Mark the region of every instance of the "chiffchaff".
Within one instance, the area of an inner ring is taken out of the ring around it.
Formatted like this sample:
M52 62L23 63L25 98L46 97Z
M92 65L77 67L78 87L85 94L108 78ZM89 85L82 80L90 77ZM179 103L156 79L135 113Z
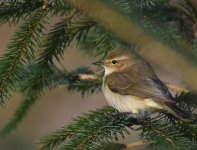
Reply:
M141 57L134 52L127 50L121 49L111 51L103 62L98 62L92 63L96 65L101 65L104 67L105 71L102 88L104 95L108 101L109 105L115 108L120 112L126 112L131 113L137 115L137 117L144 118L147 113L145 112L155 112L162 111L173 115L183 120L190 120L192 117L191 113L185 111L176 105L171 94L166 87L158 78L149 64Z

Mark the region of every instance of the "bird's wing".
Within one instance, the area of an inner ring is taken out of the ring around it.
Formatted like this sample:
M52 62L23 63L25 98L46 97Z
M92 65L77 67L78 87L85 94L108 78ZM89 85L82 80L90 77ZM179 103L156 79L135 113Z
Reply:
M171 102L172 97L166 86L160 81L154 73L151 68L150 68L143 67L143 71L140 67L136 67L139 68L134 70L132 69L125 71L114 73L106 77L107 83L110 89L114 92L124 95L130 95L139 97L144 98L152 99L156 100L161 101L164 103Z

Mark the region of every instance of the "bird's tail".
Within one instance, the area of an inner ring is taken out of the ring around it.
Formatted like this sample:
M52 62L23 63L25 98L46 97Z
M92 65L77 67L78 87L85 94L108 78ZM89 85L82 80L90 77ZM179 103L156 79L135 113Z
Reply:
M168 106L168 111L176 117L184 121L194 121L193 116L191 112L188 112L184 110L179 107L174 103L169 103L165 104Z

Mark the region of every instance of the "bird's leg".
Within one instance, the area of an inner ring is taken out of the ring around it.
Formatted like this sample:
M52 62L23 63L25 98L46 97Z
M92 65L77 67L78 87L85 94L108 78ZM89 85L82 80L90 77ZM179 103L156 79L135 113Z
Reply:
M145 121L146 121L150 119L150 114L151 112L144 110L139 110L138 113L124 112L116 112L112 113L112 121L115 122L119 121L119 120L123 118L121 117L129 117L127 118L132 124L136 124L137 125L141 124Z
M113 113L112 114L112 122L114 122L114 123L121 120L123 117L129 117L127 118L131 123L132 124L139 124L139 122L136 116L137 116L137 115L130 112L115 112Z
M139 124L144 122L145 121L149 120L150 118L150 114L151 112L143 110L139 110L137 114L136 115L136 116L137 121Z
M112 122L117 122L118 121L123 117L125 117L129 115L133 115L132 114L131 112L114 112L111 114L112 118Z
M128 112L113 112L112 115L114 117L118 116L119 117L123 116L132 115L134 113Z

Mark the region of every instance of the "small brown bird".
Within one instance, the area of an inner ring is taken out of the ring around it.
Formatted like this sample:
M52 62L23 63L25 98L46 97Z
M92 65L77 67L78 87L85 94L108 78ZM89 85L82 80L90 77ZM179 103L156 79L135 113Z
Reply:
M136 115L136 117L143 118L147 116L147 112L154 112L163 111L171 114L183 120L189 120L193 117L190 113L183 110L176 105L171 94L166 87L158 78L149 64L145 60L135 53L128 50L118 49L120 50L115 50L108 54L107 58L102 62L95 62L94 64L103 66L105 70L105 74L103 78L103 83L102 88L104 95L108 101L109 105L115 108L120 112L126 112L131 113Z

